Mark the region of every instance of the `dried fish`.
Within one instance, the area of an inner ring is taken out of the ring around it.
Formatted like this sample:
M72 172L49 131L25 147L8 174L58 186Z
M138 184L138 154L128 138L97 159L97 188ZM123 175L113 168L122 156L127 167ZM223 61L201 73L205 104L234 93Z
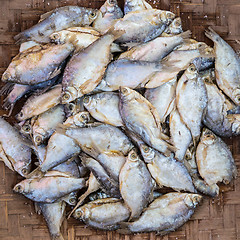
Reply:
M152 6L144 0L125 0L124 7L124 13L125 15L130 12L137 11L141 10L152 9Z

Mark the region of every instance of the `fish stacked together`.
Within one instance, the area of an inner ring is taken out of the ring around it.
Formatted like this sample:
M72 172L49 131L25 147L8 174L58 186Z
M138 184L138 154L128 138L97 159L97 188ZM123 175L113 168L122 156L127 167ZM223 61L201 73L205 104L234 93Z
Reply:
M42 15L38 24L16 36L17 43L21 43L20 52L12 61L2 77L5 84L0 94L8 94L4 101L3 107L11 114L15 103L26 94L31 94L16 117L18 124L14 127L0 117L1 158L8 167L26 178L14 187L15 191L34 201L38 212L44 215L53 239L63 239L59 228L65 215L66 203L74 207L71 213L74 217L84 221L87 225L106 230L116 230L122 233L149 232L154 231L162 235L175 230L189 219L202 198L202 194L214 197L219 194L219 182L227 184L236 176L237 172L233 157L229 149L219 136L231 136L240 134L240 60L231 47L216 33L210 28L205 33L214 43L214 49L201 42L190 39L191 31L182 32L181 19L170 12L154 9L143 0L126 0L123 14L115 0L107 0L99 11L76 6L62 7ZM37 162L32 157L33 151Z

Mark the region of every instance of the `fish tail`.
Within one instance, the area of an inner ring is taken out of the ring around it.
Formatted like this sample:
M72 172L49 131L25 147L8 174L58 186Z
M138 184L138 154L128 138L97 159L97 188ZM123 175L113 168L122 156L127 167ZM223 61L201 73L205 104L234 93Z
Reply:
M220 37L211 27L207 27L209 28L205 30L205 35L214 42L218 41L220 38Z
M29 179L37 178L41 178L45 173L41 171L40 167L37 167L37 168L27 175L26 178L31 178Z
M200 179L195 177L193 177L193 183L196 189L200 192L204 194L209 195L212 197L215 197L219 195L219 188L217 184L209 185L207 183Z
M1 88L0 93L1 97L3 95L8 95L13 88L14 87L14 83L9 83L11 82L7 83Z
M131 234L131 231L129 229L129 225L132 223L124 222L120 222L122 223L118 223L119 227L120 227L117 231L118 233L123 234Z
M192 33L190 30L188 30L182 33L180 33L180 35L182 38L183 39L189 39L191 37Z

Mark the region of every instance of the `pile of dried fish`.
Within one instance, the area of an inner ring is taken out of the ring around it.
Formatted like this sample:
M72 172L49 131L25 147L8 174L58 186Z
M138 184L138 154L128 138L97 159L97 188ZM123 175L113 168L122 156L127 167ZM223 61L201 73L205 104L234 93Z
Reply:
M0 155L6 166L26 178L14 187L14 191L22 194L35 202L38 213L42 213L46 220L52 239L63 239L59 228L65 216L66 203L74 207L70 215L81 220L90 226L106 230L116 230L120 233L155 232L162 235L175 230L189 219L205 194L214 197L220 193L218 183L228 184L238 174L231 152L219 136L232 136L240 134L240 59L231 47L216 33L210 28L205 33L214 43L214 49L202 42L198 42L190 38L191 31L182 32L181 19L171 12L155 9L143 0L126 0L123 13L115 0L107 0L99 10L75 6L60 7L41 16L39 23L17 35L14 39L21 44L20 52L12 61L2 77L5 84L1 91L1 95L7 95L2 106L11 114L16 102L27 95L27 99L16 117L17 123L14 127L1 117L0 122L1 150Z

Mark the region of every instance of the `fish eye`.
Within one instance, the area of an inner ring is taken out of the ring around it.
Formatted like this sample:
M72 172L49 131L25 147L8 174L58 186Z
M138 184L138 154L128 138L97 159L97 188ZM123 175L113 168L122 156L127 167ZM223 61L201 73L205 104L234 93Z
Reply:
M240 95L237 95L236 98L237 102L240 102Z
M128 92L128 89L124 87L122 89L121 87L121 92L125 94L126 93Z
M74 204L76 204L76 199L74 198L70 198L69 201L69 203Z
M197 69L192 65L191 67L190 65L190 71L193 72Z
M21 112L23 111L19 112L18 116L21 118L23 117L23 112Z
M94 18L96 16L96 12L91 12L90 15L91 18Z
M23 175L26 175L28 172L29 171L25 168L24 167L21 171Z
M83 98L83 103L87 104L88 103L90 102L90 98L91 97L87 96Z
M205 82L209 83L210 82L210 78L209 77L205 77L204 80Z
M150 149L148 148L150 147L144 146L143 149L144 152L147 153L148 153Z
M2 76L2 81L7 80L12 77L11 76L8 72L5 72Z
M82 114L81 117L81 119L85 120L89 119L88 118L87 114Z
M35 142L38 144L40 144L42 141L42 137L40 136L36 136L35 138Z
M78 218L80 218L82 215L81 211L75 211L75 216Z
M21 185L17 185L15 188L15 191L20 193L23 192L23 189Z
M137 157L136 153L131 153L130 157L132 160L136 160L137 158Z
M191 155L190 154L186 154L185 157L186 160L190 160L191 159Z
M70 99L70 94L69 93L65 93L62 98L64 99L62 100L66 100L66 101Z
M115 2L115 0L109 0L109 2L108 0L109 4L114 4Z
M167 18L173 18L173 14L171 13L167 13Z
M75 106L72 102L70 105L69 103L68 109L71 111L73 111L75 107Z
M29 132L30 130L30 126L28 125L24 125L22 128L24 132Z

